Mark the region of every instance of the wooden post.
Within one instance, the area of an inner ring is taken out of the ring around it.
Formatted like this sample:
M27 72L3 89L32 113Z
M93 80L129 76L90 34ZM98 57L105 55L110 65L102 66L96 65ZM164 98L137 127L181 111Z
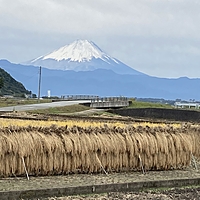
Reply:
M192 153L191 156L192 154L192 159L194 163L195 168L198 172L198 170L195 158L194 157Z
M22 157L22 160L26 174L28 180L29 180L29 176L25 165L24 157Z
M105 174L108 176L108 174L101 163L101 162L98 157L96 153L97 162L98 161Z
M145 173L142 161L140 154L139 153L139 157L138 155L140 162L143 174L145 174Z

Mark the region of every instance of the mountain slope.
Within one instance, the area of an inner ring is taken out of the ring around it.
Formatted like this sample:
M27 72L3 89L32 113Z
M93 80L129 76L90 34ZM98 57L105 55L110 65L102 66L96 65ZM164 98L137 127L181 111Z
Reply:
M0 89L2 95L12 95L17 96L25 94L30 94L30 91L26 90L26 89L23 85L23 84L17 81L12 77L4 70L0 68L0 77L4 78L3 79L4 86Z
M121 74L125 74L144 75L144 74L138 71L137 71L114 58L104 52L94 43L90 41L86 40L77 40L72 43L52 52L52 53L40 57L25 63L25 64L37 66L41 66L50 69L64 70L83 71L92 71L98 69L104 69L111 70L117 73Z
M69 70L65 71L59 70L51 70L46 68L42 68L41 95L43 96L47 96L47 91L50 90L53 96L58 95L56 96L75 94L87 94L103 96L124 96L142 98L151 98L178 99L188 100L191 99L200 100L200 93L197 92L197 88L200 88L200 79L196 79L182 78L175 79L159 78L141 75L123 75L115 73L111 70L99 69L92 71L83 71L77 72ZM14 64L4 60L0 60L0 67L8 72L17 80L23 83L28 89L37 94L38 86L38 77L39 67Z

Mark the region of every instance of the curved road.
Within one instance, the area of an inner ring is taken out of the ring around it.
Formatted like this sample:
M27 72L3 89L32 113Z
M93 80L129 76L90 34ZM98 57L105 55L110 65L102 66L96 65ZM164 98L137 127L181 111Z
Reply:
M6 112L13 111L25 111L32 110L43 109L47 109L53 107L59 107L71 105L82 103L88 103L92 101L89 100L80 100L76 101L63 101L48 103L31 104L27 105L21 105L6 107L2 107L1 106L0 111L8 111Z

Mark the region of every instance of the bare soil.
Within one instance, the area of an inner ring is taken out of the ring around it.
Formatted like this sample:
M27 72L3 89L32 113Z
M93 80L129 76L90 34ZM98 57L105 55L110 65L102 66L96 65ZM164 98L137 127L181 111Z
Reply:
M112 193L100 195L82 196L72 196L56 198L49 198L49 200L116 200L120 199L127 200L150 200L148 199L155 200L196 200L200 199L200 188L187 188L183 189L175 189L157 192L149 191L150 192L128 193Z
M60 188L74 186L90 185L94 185L114 183L120 183L135 182L155 180L166 180L177 179L196 178L200 178L200 171L198 171L192 167L182 170L160 171L150 171L145 174L141 172L115 173L111 173L107 175L103 174L76 174L57 176L34 177L30 177L30 180L27 180L25 174L24 177L20 177L4 178L0 179L0 191L17 191L39 189L56 188ZM98 194L90 195L72 196L62 197L40 198L40 200L68 200L75 199L96 200L94 199L100 200L123 199L137 199L141 200L150 199L160 199L164 200L173 199L200 199L200 186L194 187L190 186L190 188L178 189L161 188L161 190L157 188L153 189L154 190L144 192L114 193Z

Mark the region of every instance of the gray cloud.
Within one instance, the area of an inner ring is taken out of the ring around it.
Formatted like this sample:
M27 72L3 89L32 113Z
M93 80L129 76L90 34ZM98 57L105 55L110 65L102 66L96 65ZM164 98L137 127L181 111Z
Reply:
M53 50L69 43L76 39L87 39L93 41L109 54L127 64L135 69L154 76L169 77L189 76L190 77L200 77L200 70L198 73L198 68L200 49L200 28L199 24L200 18L200 2L196 0L122 0L112 0L108 1L104 0L84 0L86 1L78 0L74 1L64 0L36 0L32 1L28 0L0 0L0 58L5 58L13 62L19 62L31 59L47 53Z

